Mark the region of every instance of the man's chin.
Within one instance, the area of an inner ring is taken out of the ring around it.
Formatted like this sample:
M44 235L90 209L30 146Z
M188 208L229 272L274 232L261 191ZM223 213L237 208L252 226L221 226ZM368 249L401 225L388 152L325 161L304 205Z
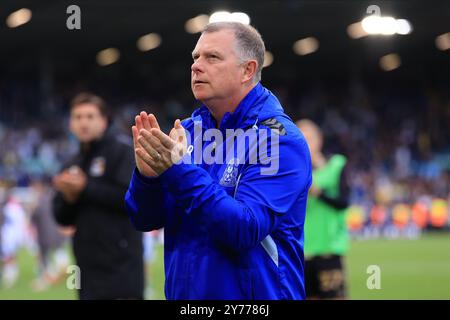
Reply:
M94 138L90 136L80 136L82 137L78 137L79 142L84 143L89 143L94 140Z
M205 94L205 93L194 90L193 93L196 100L200 101L204 101L208 100L208 95Z

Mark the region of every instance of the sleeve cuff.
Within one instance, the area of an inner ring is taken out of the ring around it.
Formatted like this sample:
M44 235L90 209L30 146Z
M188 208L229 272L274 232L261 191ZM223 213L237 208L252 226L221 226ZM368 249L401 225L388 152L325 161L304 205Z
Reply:
M141 184L152 186L155 186L160 184L161 183L161 179L158 177L147 177L141 174L137 168L135 167L132 178L133 182L137 181L140 185Z
M159 176L162 182L167 188L169 191L173 192L177 192L177 188L180 178L181 180L186 171L189 165L182 163L178 163L180 164L175 164L173 165Z

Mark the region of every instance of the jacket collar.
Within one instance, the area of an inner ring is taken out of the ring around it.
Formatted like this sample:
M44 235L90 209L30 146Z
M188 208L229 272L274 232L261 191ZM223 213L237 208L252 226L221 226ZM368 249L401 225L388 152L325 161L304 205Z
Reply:
M246 128L258 123L258 114L263 105L263 102L267 99L270 94L271 93L260 84L259 82L243 99L232 113L226 112L223 117L220 124L220 130L223 130L231 128ZM205 122L207 128L215 127L216 123L210 112L206 106L202 105L198 112L201 117L203 122Z
M114 129L113 129L110 124L107 129L105 131L102 136L88 143L88 144L87 148L83 148L83 146L80 142L80 149L79 149L82 154L89 154L98 150L104 145L108 143L113 138L114 134Z

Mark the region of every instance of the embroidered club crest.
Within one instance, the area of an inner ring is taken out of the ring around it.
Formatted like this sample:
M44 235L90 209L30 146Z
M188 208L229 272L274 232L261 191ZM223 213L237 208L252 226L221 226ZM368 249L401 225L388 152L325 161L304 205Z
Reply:
M92 160L89 172L90 172L90 175L94 177L99 177L103 175L105 171L106 166L106 162L104 157L97 157Z
M239 163L238 159L231 159L228 163L226 168L220 181L220 184L227 187L232 187L236 185L236 182L238 174Z

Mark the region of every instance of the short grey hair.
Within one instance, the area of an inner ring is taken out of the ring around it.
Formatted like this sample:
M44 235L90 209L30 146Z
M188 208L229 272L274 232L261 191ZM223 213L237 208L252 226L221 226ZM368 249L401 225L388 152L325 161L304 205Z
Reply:
M255 83L261 81L261 74L264 62L265 46L262 38L259 32L252 26L237 22L214 22L216 23L211 23L206 26L202 33L211 33L223 30L230 30L234 32L237 44L236 50L238 55L242 62L253 59L257 60L257 69L253 79Z

